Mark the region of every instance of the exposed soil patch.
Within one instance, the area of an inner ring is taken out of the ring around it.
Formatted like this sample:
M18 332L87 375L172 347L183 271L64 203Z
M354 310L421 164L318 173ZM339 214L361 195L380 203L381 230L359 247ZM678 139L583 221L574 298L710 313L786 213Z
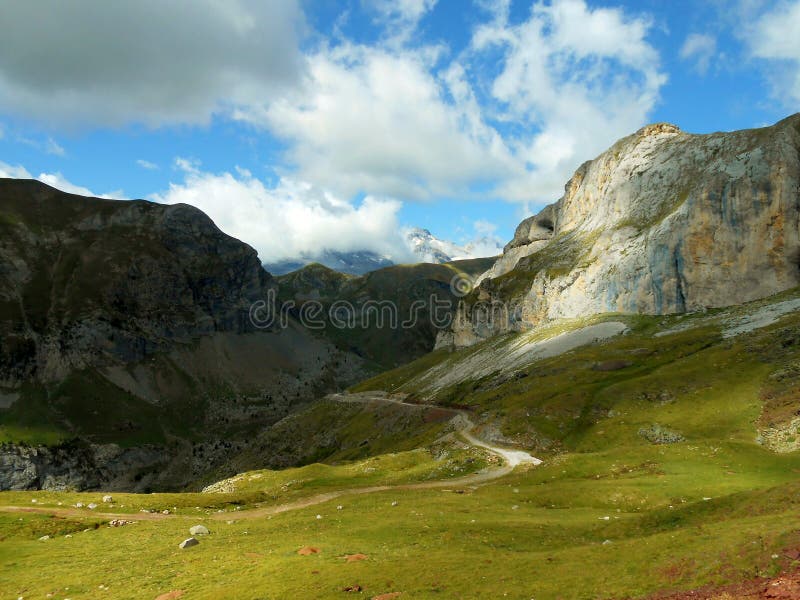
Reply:
M800 569L791 572L785 573L773 578L755 578L739 583L717 587L706 587L694 590L675 593L665 593L648 596L649 600L780 600L800 600Z
M175 590L160 595L155 598L155 600L175 600L182 597L185 591L183 590Z
M345 558L346 562L357 562L365 560L369 557L368 556L364 554L358 553L350 555L346 555Z
M307 556L317 554L320 552L320 549L315 547L308 546L298 549L297 554L303 556Z

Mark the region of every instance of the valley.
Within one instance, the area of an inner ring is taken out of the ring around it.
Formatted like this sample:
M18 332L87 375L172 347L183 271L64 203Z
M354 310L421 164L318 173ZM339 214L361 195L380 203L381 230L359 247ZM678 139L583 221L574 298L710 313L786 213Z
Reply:
M692 136L664 123L645 127L578 169L559 201L524 221L500 258L389 266L361 275L347 275L315 263L277 277L265 271L252 247L222 233L206 215L189 206L71 196L33 181L0 180L0 487L0 591L16 598L338 598L353 594L370 598L656 598L699 590L693 597L726 599L724 585L769 586L774 598L791 598L800 567L800 416L800 203L800 118L796 115L771 127L727 134ZM354 310L351 326L309 326L309 313L330 315L339 304ZM367 309L376 306L419 317L402 326L378 327ZM267 298L274 298L286 320L263 326L252 313ZM431 310L437 303L447 307L441 324Z

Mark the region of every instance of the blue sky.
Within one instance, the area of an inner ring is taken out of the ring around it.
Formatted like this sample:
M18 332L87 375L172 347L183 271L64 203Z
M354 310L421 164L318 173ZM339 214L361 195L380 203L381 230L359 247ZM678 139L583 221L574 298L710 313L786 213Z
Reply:
M327 248L339 250L369 249L403 259L407 250L398 231L407 226L426 227L439 237L462 243L486 236L482 249L507 242L519 220L557 198L576 166L648 122L667 121L695 133L765 126L800 108L800 0L769 2L742 0L700 2L641 0L635 2L458 0L266 0L107 3L100 0L76 0L68 9L62 4L8 0L0 8L1 22L13 24L0 40L0 176L36 177L69 191L194 204L208 212L225 231L253 245L267 262Z

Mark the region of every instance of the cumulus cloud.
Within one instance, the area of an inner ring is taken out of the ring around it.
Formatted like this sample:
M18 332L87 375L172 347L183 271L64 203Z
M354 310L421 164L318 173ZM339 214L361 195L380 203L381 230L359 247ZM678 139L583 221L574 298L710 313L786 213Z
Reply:
M240 169L235 173L225 172L216 174L203 172L197 164L182 159L179 165L186 175L183 182L170 184L169 189L151 198L156 201L169 204L186 203L198 207L211 217L224 232L253 246L263 262L273 262L305 256L310 257L318 256L326 250L347 252L359 250L370 250L400 262L410 259L409 252L399 232L397 214L401 206L399 201L368 196L356 205L302 181L283 179L274 187L269 187L246 170Z
M717 52L716 38L710 35L693 33L688 36L681 47L680 56L683 60L694 62L694 66L697 72L702 75L706 74L712 60Z
M501 54L501 70L491 83L491 96L498 104L499 117L528 130L511 143L518 160L527 167L522 175L506 182L499 190L508 199L544 201L558 196L566 180L579 162L595 155L619 138L644 124L659 98L659 90L667 79L660 69L658 52L646 41L651 25L647 18L630 16L621 9L589 8L583 0L561 0L550 3L538 3L533 6L529 18L521 24L509 24L507 5L502 3L493 13L494 20L477 28L472 39L473 60L498 50Z
M773 94L791 108L796 109L800 100L800 36L798 32L800 25L800 0L777 3L758 16L750 27L746 29L745 37L751 57L767 61Z
M469 107L445 101L445 82L430 73L436 58L423 50L398 53L379 48L344 44L318 53L309 58L309 81L301 94L278 100L263 111L238 113L240 118L264 125L291 143L288 158L297 169L301 178L348 196L363 191L370 193L414 199L465 192L469 185L478 181L497 178L511 171L511 158L496 131L469 117Z
M287 158L299 177L347 197L360 192L410 199L428 199L442 196L468 198L476 190L509 200L539 203L555 200L577 165L646 123L666 79L660 68L658 52L646 41L652 23L645 17L630 15L621 9L591 8L582 0L560 0L533 4L529 17L521 23L510 23L507 2L483 3L489 18L475 29L468 50L447 62L448 53L438 46L357 45L345 41L335 46L325 46L308 57L308 79L298 93L285 96L265 105L238 110L236 117L265 127L288 143ZM428 3L417 2L404 14L394 2L388 14L423 15Z
M0 178L27 179L35 179L62 191L83 196L96 197L110 199L127 199L122 190L113 191L106 194L98 194L86 187L74 184L64 177L60 172L50 173L43 172L35 177L22 165L11 165L0 161Z
M0 22L11 24L0 37L0 109L49 122L107 125L141 122L155 126L173 122L205 123L215 111L225 111L234 106L262 101L297 80L303 63L298 47L298 28L302 26L302 13L296 0L196 0L117 2L102 0L75 0L71 2L31 2L27 0L5 0L0 7Z

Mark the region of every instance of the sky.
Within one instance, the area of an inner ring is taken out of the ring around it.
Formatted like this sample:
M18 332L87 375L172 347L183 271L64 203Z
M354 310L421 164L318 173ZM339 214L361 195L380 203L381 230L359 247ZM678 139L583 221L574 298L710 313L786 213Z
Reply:
M479 238L503 245L522 219L559 198L570 175L582 163L647 123L667 121L693 134L765 126L800 110L800 0L611 1L573 0L173 0L140 0L136 2L3 0L0 21L6 25L0 40L0 177L33 177L71 193L194 204L209 214L222 230L252 245L266 263L322 251L372 250L400 262L410 258L401 234L405 227L424 227L440 238L463 244Z

